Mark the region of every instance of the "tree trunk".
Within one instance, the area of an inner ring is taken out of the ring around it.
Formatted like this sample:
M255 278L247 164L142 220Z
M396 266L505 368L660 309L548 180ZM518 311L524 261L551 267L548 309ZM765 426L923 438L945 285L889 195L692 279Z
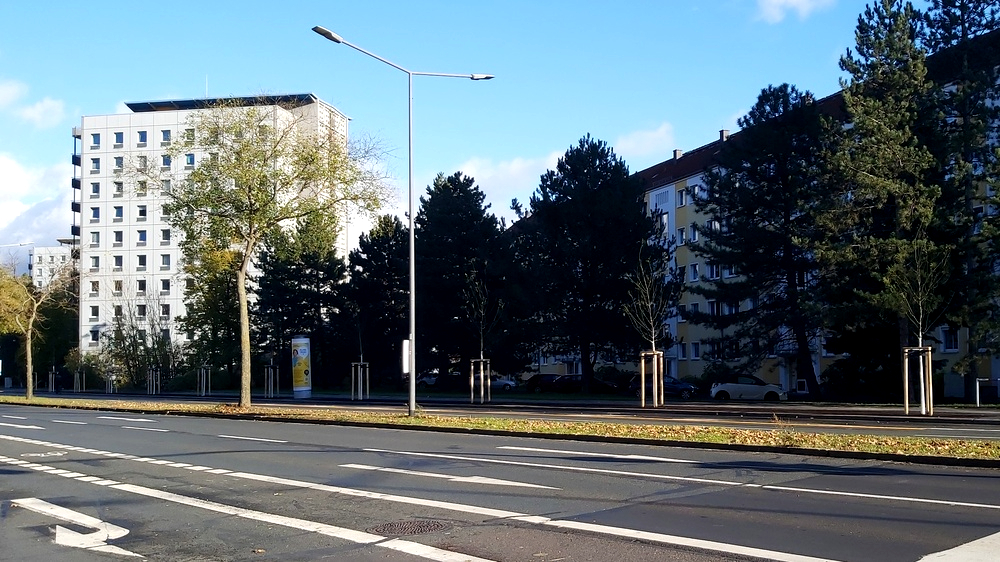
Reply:
M25 349L26 371L26 391L25 395L27 400L32 400L34 396L33 388L34 386L33 361L32 346L32 333L33 323L29 321L27 330L25 330Z
M245 253L240 267L237 273L237 291L240 320L240 338L241 358L240 391L239 408L248 408L251 404L251 378L249 321L246 279L249 262L249 253Z

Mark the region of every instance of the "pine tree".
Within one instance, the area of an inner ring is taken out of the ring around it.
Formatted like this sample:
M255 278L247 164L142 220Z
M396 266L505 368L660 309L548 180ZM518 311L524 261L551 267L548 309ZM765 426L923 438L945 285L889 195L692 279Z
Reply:
M694 251L705 259L709 274L704 283L692 286L691 291L710 300L709 310L688 315L690 320L720 331L705 357L712 361L711 372L756 372L770 353L792 356L799 380L806 380L810 394L815 396L817 379L811 358L822 326L816 286L821 280L822 272L816 258L816 214L830 204L826 162L836 129L824 118L812 95L785 84L764 88L751 111L738 122L742 130L722 145L713 169L706 172L704 195L695 198L696 209L710 218L706 228L702 228Z
M833 249L821 253L837 271L840 283L829 286L830 295L839 294L846 302L832 301L831 313L839 327L853 325L857 317L866 317L875 330L899 333L898 342L889 363L872 370L897 377L900 348L922 341L940 311L939 287L918 292L922 297L905 289L909 284L900 275L919 267L930 268L916 276L923 280L937 279L930 270L939 258L951 251L946 242L936 239L933 228L941 195L935 161L927 145L939 123L933 110L936 88L927 76L926 53L916 42L922 31L922 17L909 2L898 0L878 0L858 18L856 52L848 51L840 65L851 76L844 86L844 102L849 121L845 143L833 160L840 176L842 205L823 217L821 223L829 229ZM919 317L908 322L906 304L916 305ZM876 350L864 350L870 357L887 356ZM873 308L882 313L877 317L871 314Z
M964 367L968 374L967 389L974 383L981 348L993 354L1000 349L997 344L995 319L1000 318L1000 279L997 275L998 257L994 249L1000 241L1000 234L987 211L994 202L986 185L995 182L1000 168L996 149L1000 112L992 102L1000 97L996 57L1000 52L1000 37L983 37L999 27L998 14L1000 7L995 0L934 0L926 18L928 28L925 43L934 56L929 61L929 72L939 89L936 109L943 117L939 135L933 148L940 167L944 204L939 205L941 234L956 242L950 287L952 295L948 313L949 323L968 328L969 335Z
M349 337L359 360L369 362L375 385L391 381L400 382L400 359L402 351L401 343L408 335L408 234L399 218L392 215L384 215L379 217L370 231L360 237L358 248L350 252L349 304L354 316L354 333Z
M489 205L485 203L485 195L471 178L458 171L450 176L438 175L420 199L420 208L416 217L417 322L419 365L445 373L457 362L463 372L468 360L480 357L479 336L470 328L473 323L470 313L475 307L468 300L478 293L477 285L489 295L487 269L499 235L499 223L494 215L488 213Z
M656 234L656 221L645 213L642 199L643 185L631 176L626 165L605 142L593 139L588 134L559 159L555 170L549 170L541 178L539 187L530 200L530 215L523 217L511 227L516 234L514 259L524 270L524 291L534 305L531 318L542 344L549 353L575 355L581 358L585 389L589 390L595 363L601 353L614 354L640 345L623 311L632 287L627 276L638 270L639 247Z

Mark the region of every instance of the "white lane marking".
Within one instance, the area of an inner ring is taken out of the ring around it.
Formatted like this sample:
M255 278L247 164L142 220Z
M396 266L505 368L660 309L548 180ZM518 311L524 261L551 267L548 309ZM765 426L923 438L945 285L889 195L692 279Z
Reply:
M750 547L720 543L712 541L655 533L623 528L573 521L562 521L552 520L543 524L560 528L602 533L610 533L618 536L660 543L685 546L712 551L721 551L729 553L782 562L818 562L822 561L831 562L830 560L795 554L778 552Z
M122 429L138 430L142 431L159 432L168 432L171 431L166 429L152 428L140 427L128 426L121 426Z
M139 422L156 423L156 420L141 418L131 418L112 416L97 416L97 419L103 419L120 421L135 422Z
M403 451L395 451L367 448L363 451L445 459L520 466L590 473L637 477L651 479L692 482L705 484L729 486L741 486L740 482L701 478L676 476L584 467L578 467L526 462L463 456Z
M66 452L62 451L49 451L41 453L24 453L20 455L23 457L56 457L66 455Z
M12 504L80 526L97 530L91 533L83 534L56 524L54 542L59 545L141 558L141 555L107 544L108 541L118 539L130 533L127 529L63 507L35 498L24 498L11 500Z
M1000 548L1000 532L963 544L951 549L930 554L920 558L918 562L992 562L996 560L997 552Z
M510 446L499 446L498 449L531 452L554 453L566 455L572 455L619 459L624 460L632 460L651 461L667 463L675 463L700 464L700 461L663 457L639 455L630 454L626 455L610 454L591 452L564 450Z
M896 496L851 492L801 488L784 486L770 485L761 485L760 488L767 490L774 490L838 496L885 500L918 503L987 509L1000 510L1000 505L985 504L965 502L949 500L941 500L900 496Z
M231 439L242 440L254 441L276 443L288 443L284 440L279 440L263 438L247 437L242 436L224 435L218 435L218 437Z
M2 415L1 417L9 419L26 420L27 418L25 417L9 415Z
M363 470L385 472L415 476L443 479L454 482L490 485L534 488L539 489L551 489L555 490L560 489L552 487L534 484L511 481L480 476L471 476L467 477L444 474L415 471L403 469L391 468L357 464L343 464L339 467Z
M488 463L506 464L571 471L630 476L653 479L693 482L736 487L757 488L773 491L782 491L874 499L893 501L978 508L985 509L1000 510L1000 505L943 500L916 497L868 494L864 493L817 489L791 487L698 478L643 473L602 469L542 464L473 457L404 451L393 451L377 449L363 449L364 451L413 456Z
M33 425L26 425L6 423L0 422L0 426L10 427L18 429L38 429L40 430L45 428Z
M87 423L85 422L74 421L60 420L55 419L51 420L54 423L67 424L80 425L87 425Z
M467 505L343 488L262 475L232 472L231 476L341 494L452 510L483 515L491 518L502 519L507 518L528 523L580 530L619 537L636 538L663 544L693 546L711 551L729 553L743 553L752 552L754 556L780 562L837 562L833 560L716 542L595 524L550 519L545 517ZM256 520L271 522L280 525L325 534L322 529L339 530L355 533L368 534L314 522L248 510L143 487L109 481L98 481L94 484L104 485L121 490ZM443 562L490 562L482 559L397 539L393 539L376 545ZM18 460L0 456L0 463ZM0 434L0 438L10 438Z
M110 483L108 487L125 492L251 520L264 522L298 530L303 530L359 544L367 544L410 554L438 562L495 562L487 559L441 549L401 539L388 539L383 536L312 521L252 510L136 485L124 483ZM63 528L65 540L78 543L66 545L106 552L115 552L107 549L117 549L119 554L139 555L104 544L105 540L119 538L127 534L129 530L38 500L34 500L47 505L39 507L51 515L88 527L99 528L98 536L84 535ZM61 534L57 525L56 532L58 542ZM1 463L12 459L0 456ZM97 526L107 524L106 528ZM14 500L18 503L26 500ZM99 544L96 539L103 539Z

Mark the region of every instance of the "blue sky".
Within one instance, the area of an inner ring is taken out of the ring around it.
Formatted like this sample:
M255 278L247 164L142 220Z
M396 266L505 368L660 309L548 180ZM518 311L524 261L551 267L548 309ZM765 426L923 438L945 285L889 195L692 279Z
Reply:
M327 27L351 42L413 71L495 74L490 82L418 76L414 80L415 186L420 194L437 173L461 171L476 178L496 214L509 218L512 197L526 202L543 172L586 133L610 143L634 172L669 158L674 148L690 150L716 139L720 129L733 129L764 86L789 82L823 97L839 88L838 58L853 44L855 20L866 4L861 0L623 0L302 0L289 4L251 0L153 3L49 0L43 3L7 2L0 9L0 246L22 242L49 245L69 234L73 143L70 131L83 116L127 111L123 102L284 93L314 93L351 117L350 134L375 136L391 151L387 164L399 189L387 212L406 207L407 75L345 46L332 43L310 31L315 24Z

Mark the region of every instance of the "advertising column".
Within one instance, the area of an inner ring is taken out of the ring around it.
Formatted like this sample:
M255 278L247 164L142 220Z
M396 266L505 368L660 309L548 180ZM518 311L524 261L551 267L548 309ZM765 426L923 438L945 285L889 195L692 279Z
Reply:
M308 337L302 336L296 336L291 340L292 356L292 369L293 397L296 399L307 399L311 397L311 368L310 341Z

